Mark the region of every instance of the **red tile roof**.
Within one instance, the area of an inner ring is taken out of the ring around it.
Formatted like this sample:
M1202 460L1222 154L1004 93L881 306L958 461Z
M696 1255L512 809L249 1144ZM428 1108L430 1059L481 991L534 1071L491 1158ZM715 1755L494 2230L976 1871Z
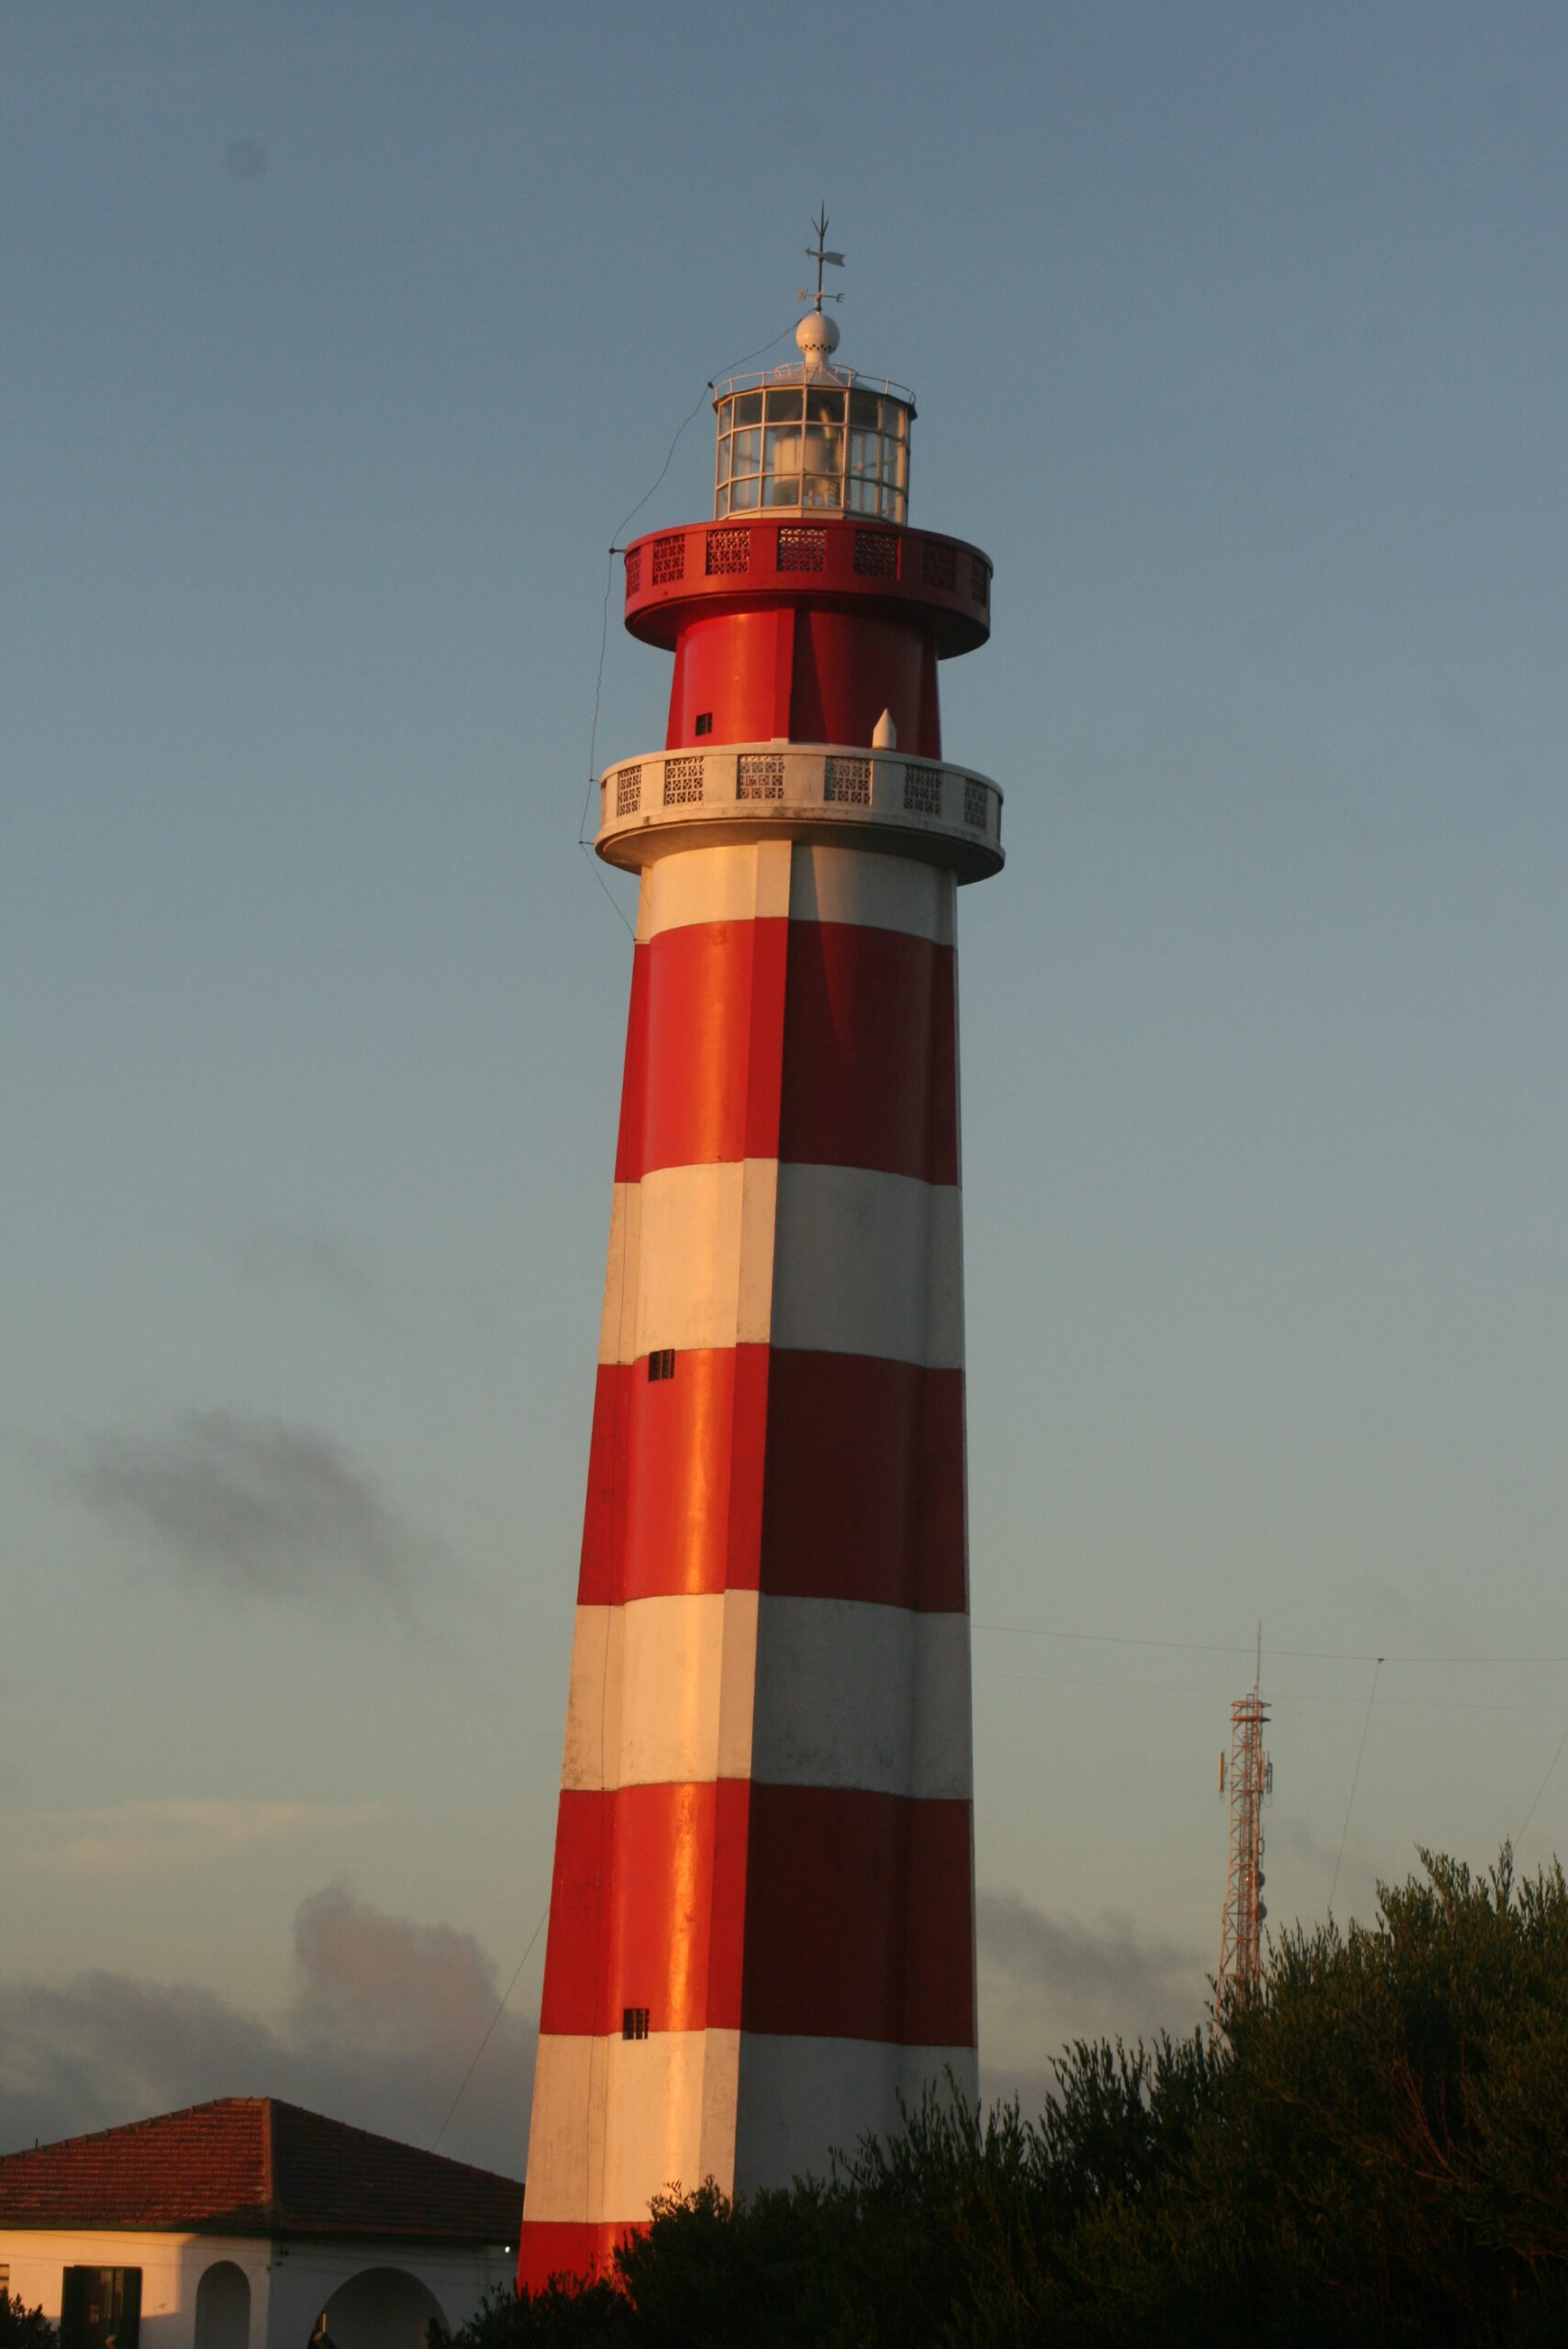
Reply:
M14 2227L91 2226L245 2233L328 2233L510 2243L521 2221L521 2183L359 2130L274 2099L225 2099L139 2122L0 2156L0 2225Z

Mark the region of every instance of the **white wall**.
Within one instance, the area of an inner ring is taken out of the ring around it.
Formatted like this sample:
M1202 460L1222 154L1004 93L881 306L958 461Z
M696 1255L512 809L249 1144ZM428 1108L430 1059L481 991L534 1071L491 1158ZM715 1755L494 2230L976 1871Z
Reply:
M9 2261L12 2293L57 2321L61 2312L63 2269L74 2266L142 2269L139 2349L195 2349L195 2297L202 2274L217 2261L238 2266L250 2283L251 2302L250 2349L261 2349L264 2336L258 2331L258 2313L265 2310L270 2243L262 2238L238 2238L106 2230L70 2232L0 2228L0 2259Z
M306 2349L316 2317L350 2278L381 2270L376 2289L384 2297L395 2327L402 2321L395 2307L399 2298L384 2282L384 2271L395 2270L416 2280L433 2297L447 2330L455 2331L476 2310L487 2289L511 2279L516 2270L516 2237L508 2252L498 2245L487 2253L370 2242L320 2243L309 2238L295 2238L280 2247L270 2274L270 2323L264 2336L253 2325L251 2349ZM339 2349L361 2349L361 2310L350 2307L346 2331L339 2335L336 2311L331 2329ZM387 2341L387 2349L400 2349L396 2338Z
M142 2272L140 2349L239 2349L228 2336L196 2343L196 2310L201 2277L217 2263L231 2263L247 2277L250 2296L249 2349L306 2349L316 2317L351 2279L376 2270L375 2277L344 2303L347 2323L338 2349L367 2349L363 2310L381 2307L395 2332L420 2297L399 2289L390 2275L406 2276L434 2301L449 2331L465 2323L492 2286L508 2280L515 2270L515 2245L481 2251L363 2240L270 2239L96 2230L74 2232L0 2227L0 2262L9 2262L11 2292L58 2321L65 2266L139 2267ZM398 2349L397 2342L387 2336L385 2349Z

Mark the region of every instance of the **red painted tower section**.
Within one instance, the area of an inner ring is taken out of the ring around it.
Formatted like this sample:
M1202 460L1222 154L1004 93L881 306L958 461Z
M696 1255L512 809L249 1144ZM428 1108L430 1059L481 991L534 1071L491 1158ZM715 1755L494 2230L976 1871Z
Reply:
M974 548L906 526L910 395L833 367L830 321L803 321L800 365L720 390L716 520L641 539L626 552L627 627L675 656L665 747L606 774L598 853L642 875L518 2279L594 2273L662 2190L713 2179L740 2194L826 2165L949 2068L973 2095L976 2075L954 887L1000 869L998 788L942 759L937 665L987 636L991 566Z

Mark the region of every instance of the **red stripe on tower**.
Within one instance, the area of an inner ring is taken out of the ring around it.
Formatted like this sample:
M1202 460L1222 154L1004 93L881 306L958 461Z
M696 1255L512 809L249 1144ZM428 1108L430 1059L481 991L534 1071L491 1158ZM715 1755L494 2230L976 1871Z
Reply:
M997 787L942 760L935 664L985 639L990 567L977 551L906 527L909 395L832 366L830 322L803 322L800 365L720 389L716 521L641 540L627 554L628 627L676 654L666 748L606 774L597 852L641 879L518 2280L601 2269L660 2192L712 2178L737 2194L813 2170L949 2071L973 2094L976 2072L954 920L954 885L1000 869Z

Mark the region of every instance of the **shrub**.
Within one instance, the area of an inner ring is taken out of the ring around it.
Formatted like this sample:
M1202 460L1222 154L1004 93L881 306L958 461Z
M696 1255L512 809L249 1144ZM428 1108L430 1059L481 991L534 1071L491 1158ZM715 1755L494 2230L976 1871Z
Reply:
M6 2349L54 2349L58 2340L58 2330L54 2323L45 2317L40 2307L28 2310L20 2298L0 2290L0 2343Z
M654 2204L649 2231L617 2254L617 2283L498 2302L459 2338L460 2349L603 2342L667 2349L903 2349L911 2343L983 2349L1534 2349L1568 2339L1568 1887L1557 1866L1520 1883L1507 1848L1488 1875L1423 1853L1424 1876L1381 1890L1373 1924L1295 1930L1270 1954L1260 1996L1226 2010L1223 2035L1141 2044L1078 2042L1056 2062L1054 2095L1036 2120L1007 2104L983 2119L951 2091L930 2091L886 2143L870 2138L830 2176L730 2203L713 2185Z

